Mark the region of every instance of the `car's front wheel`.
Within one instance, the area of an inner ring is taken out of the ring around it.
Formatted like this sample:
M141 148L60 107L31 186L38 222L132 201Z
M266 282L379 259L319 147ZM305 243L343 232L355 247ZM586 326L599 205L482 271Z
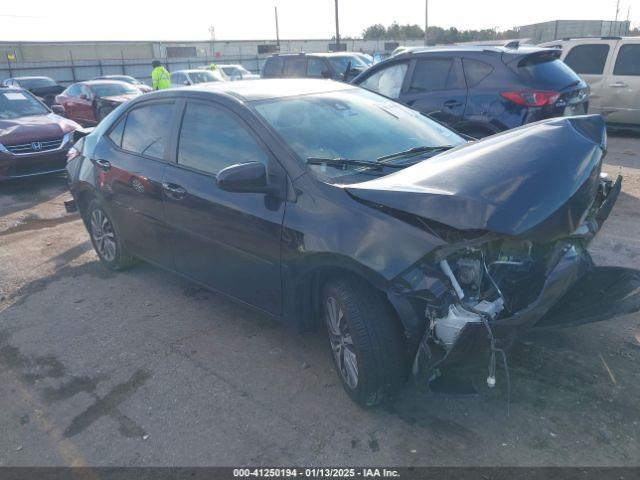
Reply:
M86 214L87 224L92 243L97 254L101 262L106 266L112 270L121 270L130 267L133 263L133 258L127 251L123 245L110 217L98 200L94 199L89 204Z
M396 393L406 381L407 370L401 331L393 318L389 307L379 293L363 282L355 278L341 277L329 281L325 286L323 292L323 315L327 330L333 359L343 386L352 399L362 406L373 406Z

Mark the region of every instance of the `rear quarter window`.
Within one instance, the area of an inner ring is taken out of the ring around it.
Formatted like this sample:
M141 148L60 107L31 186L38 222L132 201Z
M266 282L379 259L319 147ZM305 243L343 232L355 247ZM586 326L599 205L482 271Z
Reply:
M576 46L571 49L565 58L564 62L578 74L594 74L599 75L603 73L605 65L610 48L608 44L586 44Z
M614 69L614 75L640 76L640 44L628 44L621 47L618 53Z
M475 87L479 84L494 71L493 66L481 61L470 59L462 59L464 72L466 81L469 88Z

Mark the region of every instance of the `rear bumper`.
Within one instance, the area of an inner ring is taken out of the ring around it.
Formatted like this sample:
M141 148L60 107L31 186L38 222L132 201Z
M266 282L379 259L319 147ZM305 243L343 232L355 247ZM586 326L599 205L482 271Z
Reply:
M0 153L0 180L6 180L16 178L21 178L54 173L65 171L66 161L66 157L69 146L53 151L27 155L13 155Z

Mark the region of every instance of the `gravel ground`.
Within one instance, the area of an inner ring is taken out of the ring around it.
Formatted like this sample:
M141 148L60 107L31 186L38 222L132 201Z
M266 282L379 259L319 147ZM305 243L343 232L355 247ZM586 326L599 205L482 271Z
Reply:
M391 405L372 410L358 409L341 389L322 334L296 334L266 318L146 264L116 275L100 266L79 217L65 214L62 202L68 198L64 177L51 177L0 185L0 430L0 465L120 465L329 465L549 465L640 466L640 314L628 315L612 321L544 334L531 334L515 349L510 360L512 380L511 415L507 416L505 383L501 376L496 390L481 389L479 397L458 399L425 397L408 386ZM640 137L611 136L606 171L625 175L623 191L613 213L591 249L597 263L640 268Z

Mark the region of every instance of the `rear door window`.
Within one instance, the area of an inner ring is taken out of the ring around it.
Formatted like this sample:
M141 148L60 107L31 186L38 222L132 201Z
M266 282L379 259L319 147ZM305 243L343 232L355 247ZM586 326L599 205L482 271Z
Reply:
M122 137L122 149L126 150L132 153L144 156L160 159L164 157L165 147L166 142L170 134L170 129L173 112L173 103L158 103L143 106L133 109L128 114Z
M614 75L633 76L640 76L640 44L628 44L622 46L619 50L614 69Z
M418 59L413 74L409 88L409 93L417 93L434 91L458 88L460 84L454 59L436 58L430 59Z
M284 72L284 76L288 78L301 78L305 77L306 67L306 56L294 56L286 59Z
M605 65L610 48L608 44L586 44L573 47L566 56L564 62L578 74L592 74L599 75L603 73Z
M463 59L463 68L466 81L468 87L471 88L476 86L492 73L494 69L493 66L481 61L470 59Z

